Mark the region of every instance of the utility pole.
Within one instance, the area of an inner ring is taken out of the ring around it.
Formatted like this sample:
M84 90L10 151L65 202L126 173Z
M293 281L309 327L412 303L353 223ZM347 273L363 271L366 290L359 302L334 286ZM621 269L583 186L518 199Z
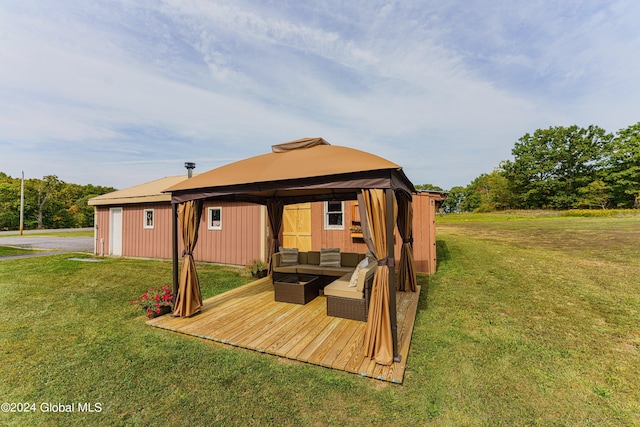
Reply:
M23 236L23 227L24 207L24 171L22 171L21 190L20 212L20 224L19 235Z

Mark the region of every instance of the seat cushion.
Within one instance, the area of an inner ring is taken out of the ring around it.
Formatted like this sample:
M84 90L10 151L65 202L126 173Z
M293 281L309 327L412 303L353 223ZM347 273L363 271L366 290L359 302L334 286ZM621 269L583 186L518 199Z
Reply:
M324 287L324 294L328 296L335 296L345 298L360 299L364 298L364 293L356 288L352 287L349 287L349 281L351 274L347 274Z
M329 276L340 277L346 274L351 274L355 268L351 267L322 267L322 274L326 276Z
M303 264L297 266L297 272L301 274L303 274L319 276L323 275L323 268L318 265L310 264Z
M292 265L294 266L282 266L274 267L273 271L280 273L289 273L293 274L297 273L297 265Z
M365 267L361 269L358 274L358 278L357 282L356 287L359 291L363 291L366 283L368 279L372 277L377 269L377 263L375 260L373 261L370 260L369 264Z

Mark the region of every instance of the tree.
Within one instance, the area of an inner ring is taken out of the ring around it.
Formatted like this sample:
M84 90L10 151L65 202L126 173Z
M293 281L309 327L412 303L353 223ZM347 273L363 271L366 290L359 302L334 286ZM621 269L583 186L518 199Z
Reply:
M19 227L20 191L20 180L11 178L10 176L0 172L0 230L17 230Z
M464 199L466 189L461 186L453 186L448 192L447 196L443 202L442 207L444 213L457 213L461 212L460 207L461 204Z
M607 164L607 172L604 176L604 179L611 188L612 196L615 205L619 207L640 207L640 122L619 131L615 139L613 140L611 152Z
M497 210L508 209L511 205L511 195L508 187L508 183L503 171L497 169L489 174L482 174L471 182L464 190L464 196L459 204L459 210L463 212L489 212Z
M416 190L424 190L433 191L444 192L444 190L440 187L435 185L429 184L417 184L419 185L415 185Z
M585 129L574 125L570 127L552 127L548 129L536 130L533 135L527 133L516 143L512 152L515 160L504 162L503 167L511 191L514 195L517 206L527 208L550 208L565 209L580 206L580 189L585 188L598 179L601 171L604 167L606 158L611 148L613 136L597 126L590 126Z
M581 207L591 208L595 206L604 209L608 207L610 199L610 188L601 180L597 180L584 187L580 188L579 191L581 195L580 202Z
M111 187L88 185L68 184L60 180L54 175L49 175L39 179L29 179L25 181L25 198L24 229L43 228L59 228L92 227L94 223L93 207L87 205L87 199L116 190ZM20 187L22 181L18 178L12 178L4 173L0 172L0 230L18 230L19 224Z
M51 195L55 192L59 190L63 182L59 181L58 176L53 175L46 176L36 184L37 198L37 229L44 229L43 216L45 206Z

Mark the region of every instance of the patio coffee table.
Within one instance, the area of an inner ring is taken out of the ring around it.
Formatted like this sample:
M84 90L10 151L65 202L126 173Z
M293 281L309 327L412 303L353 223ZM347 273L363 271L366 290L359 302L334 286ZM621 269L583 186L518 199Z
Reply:
M274 289L275 301L292 303L304 305L318 296L322 281L320 277L311 275L305 275L293 274L284 277L274 282Z

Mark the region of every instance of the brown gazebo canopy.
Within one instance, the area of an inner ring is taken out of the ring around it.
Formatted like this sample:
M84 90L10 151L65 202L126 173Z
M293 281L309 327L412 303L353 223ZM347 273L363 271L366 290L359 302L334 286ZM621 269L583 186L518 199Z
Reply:
M243 201L265 204L268 199L283 199L286 204L329 200L355 200L359 190L363 188L391 189L404 192L410 195L415 189L400 167L396 164L373 154L350 148L331 145L321 138L307 138L273 146L273 152L241 160L206 172L168 188L165 192L172 192L172 202L179 203L189 200L213 198L234 201Z
M395 312L395 297L393 239L396 194L403 194L397 199L401 203L410 203L414 187L398 165L373 154L350 148L331 145L321 138L306 138L274 146L272 152L238 161L203 173L168 188L165 192L170 192L175 213L178 204L207 199L250 202L267 205L273 234L276 240L273 245L277 251L277 238L282 219L282 205L315 201L340 200L356 200L363 190L384 190L387 214L380 217L386 218L387 225L376 224L377 228L386 226L387 254L378 257L381 264L389 267L388 282L390 300L388 304L391 312L390 327L393 337L393 354L396 355ZM178 225L174 221L174 287L178 282L177 265L177 235Z

